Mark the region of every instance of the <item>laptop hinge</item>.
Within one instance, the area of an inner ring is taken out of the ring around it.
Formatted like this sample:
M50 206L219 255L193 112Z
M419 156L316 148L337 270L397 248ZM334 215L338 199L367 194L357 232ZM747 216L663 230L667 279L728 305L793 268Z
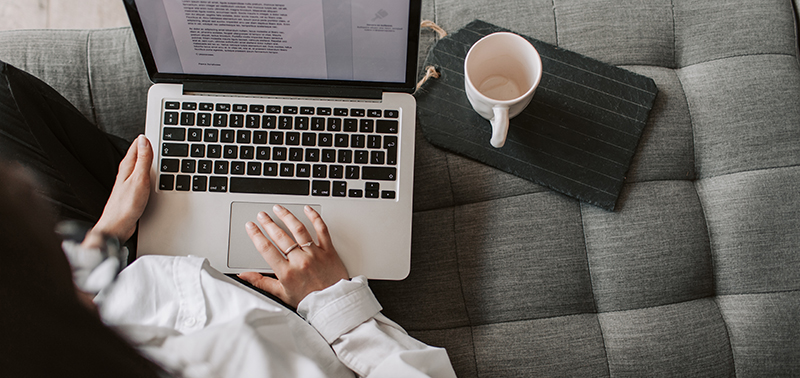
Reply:
M271 95L305 97L345 98L368 99L382 99L383 90L375 88L362 88L327 86L274 85L255 84L247 83L230 83L198 81L185 81L183 84L183 89L185 93L194 92L227 93L262 95Z

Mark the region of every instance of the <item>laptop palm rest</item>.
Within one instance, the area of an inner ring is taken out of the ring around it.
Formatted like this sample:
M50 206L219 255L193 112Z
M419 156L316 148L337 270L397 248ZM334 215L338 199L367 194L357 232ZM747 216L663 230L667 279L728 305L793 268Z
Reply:
M256 249L245 228L245 224L250 221L256 223L265 235L270 239L257 220L257 214L261 211L266 212L288 235L292 235L286 226L273 211L274 203L240 202L231 202L230 225L228 247L228 268L245 269L263 272L272 271L261 255ZM280 204L294 214L305 226L316 243L318 240L312 224L304 212L304 204ZM309 205L315 210L322 215L322 207L318 205Z

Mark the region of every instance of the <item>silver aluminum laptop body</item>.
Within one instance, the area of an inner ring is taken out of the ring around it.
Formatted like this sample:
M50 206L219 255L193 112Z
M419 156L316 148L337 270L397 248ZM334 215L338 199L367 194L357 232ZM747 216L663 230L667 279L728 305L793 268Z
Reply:
M363 275L375 279L404 279L410 268L415 118L415 100L410 94L415 82L420 0L350 0L346 1L310 0L279 2L258 0L236 1L124 0L153 86L148 93L146 135L154 146L155 157L151 171L152 186L150 200L139 225L137 255L193 255L207 258L213 267L227 274L248 271L272 272L246 235L244 223L255 220L259 210L271 214L274 203L287 207L314 233L301 208L308 204L317 210L326 222L336 248L351 275ZM397 56L402 56L402 67L397 65Z

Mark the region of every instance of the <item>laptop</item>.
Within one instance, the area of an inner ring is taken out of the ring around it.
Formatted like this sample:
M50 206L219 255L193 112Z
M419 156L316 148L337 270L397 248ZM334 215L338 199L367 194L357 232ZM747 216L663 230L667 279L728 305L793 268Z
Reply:
M403 279L409 274L410 262L416 102L411 94L415 86L421 0L123 0L152 85L148 93L145 135L153 142L155 156L151 171L153 185L149 203L139 223L137 255L193 255L207 258L211 265L224 273L272 272L245 232L245 224L263 210L285 229L271 209L276 203L290 210L316 235L302 210L307 204L317 210L327 224L334 244L351 276L364 275L372 279Z

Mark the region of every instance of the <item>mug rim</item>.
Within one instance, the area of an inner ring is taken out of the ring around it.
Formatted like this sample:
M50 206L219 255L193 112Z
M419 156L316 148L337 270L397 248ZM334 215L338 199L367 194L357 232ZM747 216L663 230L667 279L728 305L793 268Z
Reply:
M473 89L474 93L478 95L482 98L497 105L512 105L525 97L529 96L538 86L541 80L543 73L541 57L537 50L530 41L526 38L516 33L504 31L496 32L484 36L474 43L470 47L464 60L464 72L465 82ZM507 35L522 40L530 46L536 58L536 64L538 68L536 78L525 93L515 98L508 100L499 100L486 96L475 87L467 72L467 65L468 59L473 51L474 47L483 41L488 39L491 37L495 38L498 36L505 36Z

